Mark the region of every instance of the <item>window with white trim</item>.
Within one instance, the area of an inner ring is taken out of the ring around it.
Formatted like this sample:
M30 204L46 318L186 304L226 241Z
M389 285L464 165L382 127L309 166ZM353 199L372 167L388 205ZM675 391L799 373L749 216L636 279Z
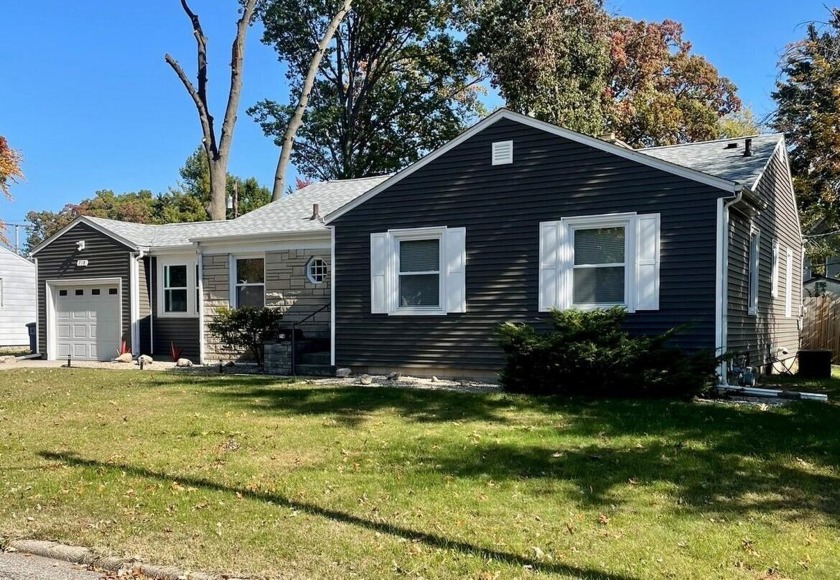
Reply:
M785 317L790 318L792 315L792 294L793 288L792 284L793 280L793 251L787 247L786 254L785 290Z
M197 315L198 304L197 293L197 268L196 261L187 257L167 256L161 256L157 259L157 315L161 317L192 317Z
M758 291L760 252L760 232L757 228L753 227L750 232L748 259L748 315L756 315L758 310Z
M575 217L540 223L539 290L539 310L562 309L593 309L620 305L632 312L639 310L659 310L660 214L625 213Z
M779 283L779 273L780 249L778 240L774 240L772 247L772 260L771 283L771 295L774 299L778 297Z
M466 311L465 276L466 255L465 248L465 228L436 227L398 230L371 234L371 312L398 315L441 315Z
M316 257L311 257L305 267L307 279L312 283L317 284L323 283L326 279L328 271L328 267L326 262L324 259Z
M265 304L265 283L264 258L235 258L234 263L234 300L233 307L251 307L262 308Z
M163 292L164 296L164 313L187 313L189 308L188 303L189 288L188 277L188 269L186 264L180 264L176 265L164 265L164 288Z

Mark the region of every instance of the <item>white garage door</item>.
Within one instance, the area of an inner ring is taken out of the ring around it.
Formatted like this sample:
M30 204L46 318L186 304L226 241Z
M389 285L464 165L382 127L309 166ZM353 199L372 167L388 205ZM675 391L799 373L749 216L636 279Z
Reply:
M55 289L56 329L57 358L63 359L70 355L77 360L110 360L116 356L121 336L119 291L117 285L95 285L63 286Z

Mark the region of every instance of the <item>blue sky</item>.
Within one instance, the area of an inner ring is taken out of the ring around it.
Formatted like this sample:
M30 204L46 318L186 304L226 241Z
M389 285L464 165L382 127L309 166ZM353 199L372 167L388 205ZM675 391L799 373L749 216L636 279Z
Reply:
M3 7L0 40L2 83L0 87L0 133L23 153L26 182L13 186L14 202L0 201L0 220L20 223L29 210L55 210L90 196L99 188L121 192L148 189L158 193L177 183L179 167L200 142L200 131L193 104L162 56L169 51L192 77L195 69L195 47L189 23L177 0L116 1L98 0L44 0L40 3L6 2ZM804 36L804 22L826 19L824 0L719 1L715 0L608 0L609 12L647 20L673 19L684 23L685 38L738 86L741 99L761 118L774 108L770 96L777 73L777 62L785 45ZM270 184L279 151L243 110L261 98L286 99L288 94L282 71L271 48L260 44L260 29L249 30L241 105L229 171L243 177L254 176L265 185ZM220 119L226 95L230 46L235 29L237 3L233 0L192 0L191 7L201 16L209 47L211 108Z

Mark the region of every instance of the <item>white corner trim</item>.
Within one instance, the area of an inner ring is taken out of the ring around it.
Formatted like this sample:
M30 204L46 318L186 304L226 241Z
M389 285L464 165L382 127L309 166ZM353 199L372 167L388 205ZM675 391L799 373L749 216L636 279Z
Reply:
M505 109L499 109L467 130L457 137L358 197L325 216L325 223L328 224L399 182L480 132L503 119L511 120L620 157L731 193L735 193L740 184L706 174L647 155L638 151L629 149L598 139L584 135Z
M199 321L199 358L200 364L205 364L205 326L204 303L203 276L203 257L200 244L198 242L195 246L196 250L196 260L198 269L196 282L197 286L198 302L197 306Z
M139 281L138 254L132 251L129 255L129 300L131 351L133 356L139 356L140 352L139 311Z
M336 295L336 278L335 274L336 270L335 231L335 227L329 227L331 239L330 244L330 261L329 270L330 292L330 300L331 304L330 313L330 363L332 367L336 365Z
M725 198L717 198L716 232L716 257L715 270L717 283L715 289L715 355L719 356L727 353L726 318L727 302L726 298L728 262L727 258L728 246L728 210ZM722 361L717 371L722 382L726 383L726 364Z

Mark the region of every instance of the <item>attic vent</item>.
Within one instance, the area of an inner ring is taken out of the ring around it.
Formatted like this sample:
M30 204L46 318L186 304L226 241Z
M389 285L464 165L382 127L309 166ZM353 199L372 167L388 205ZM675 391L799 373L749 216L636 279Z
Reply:
M513 141L505 141L503 142L494 142L492 145L492 165L512 164L513 160Z

